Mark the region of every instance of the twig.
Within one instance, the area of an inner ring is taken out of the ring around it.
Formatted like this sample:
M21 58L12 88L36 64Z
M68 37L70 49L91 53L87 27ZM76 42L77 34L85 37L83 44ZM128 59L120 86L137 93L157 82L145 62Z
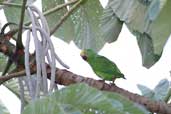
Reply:
M2 35L5 34L5 29L10 25L18 25L16 23L8 22L1 28L1 30L0 34Z
M0 77L0 84L2 84L7 81L14 78L21 77L23 76L21 75L25 75L25 70L18 72L7 75L3 76Z
M0 5L10 6L14 7L18 7L21 8L22 6L23 5L14 3L4 2L0 2Z
M58 5L55 7L44 12L43 13L44 16L47 16L65 7L68 5L74 4L74 3L78 1L79 0L73 0L71 1L70 1L66 3ZM27 22L23 25L28 26L31 24L31 21L30 21L28 22ZM41 17L38 16L37 18L39 19Z
M82 2L84 0L80 0L70 8L69 11L64 14L65 15L61 17L61 18L54 28L52 29L50 33L51 35L54 34L54 33L64 22L71 14Z
M21 71L9 74L5 76L1 76L0 79L0 85L7 81L11 79L25 76L26 74L25 70L23 70ZM33 68L31 72L32 74L36 72L35 68L34 70Z
M70 1L66 3L58 5L55 7L51 9L44 12L43 14L44 16L48 16L48 15L57 11L64 7L66 7L68 5L76 3L78 0L73 0L71 1Z
M19 28L17 39L16 50L21 49L23 49L24 45L23 47L22 40L22 32L24 19L25 15L24 17L25 13L25 11L27 0L23 0L22 8L21 11L21 15L20 19Z

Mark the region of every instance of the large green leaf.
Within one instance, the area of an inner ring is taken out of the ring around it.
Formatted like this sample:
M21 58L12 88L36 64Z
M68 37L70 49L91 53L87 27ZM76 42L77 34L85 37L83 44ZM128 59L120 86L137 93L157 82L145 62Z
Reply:
M125 22L130 30L134 33L145 34L147 34L151 39L150 43L146 44L146 47L142 46L143 44L148 42L139 43L139 47L140 47L144 62L143 65L147 67L151 67L158 59L156 59L156 56L160 56L162 52L164 45L166 42L171 32L171 16L169 12L167 12L171 10L171 1L169 0L111 0L108 5L108 6L112 8L116 16L121 20ZM142 34L141 38L145 37L146 38L147 36Z
M104 92L100 91L85 84L74 84L76 85L72 85L60 90L49 96L31 103L27 106L26 107L23 113L24 114L66 114L98 114L123 114L127 113L132 114L144 114L146 113L139 108L133 103L118 94L114 93Z
M73 21L72 23L70 16L63 24L55 33L54 35L62 39L67 42L68 42L74 39L75 35L74 37L74 26ZM50 29L53 29L55 26L60 20L63 15L67 12L67 8L65 7L57 11L51 13L47 15L46 16L47 21ZM42 6L43 12L45 12L49 10L58 6L59 5L64 3L64 0L42 0Z
M152 31L151 30L150 35L153 39L154 48L154 52L157 54L160 54L162 52L164 44L165 44L168 38L171 33L171 16L169 12L167 11L171 11L171 1L169 0L160 0L160 5L161 3L160 7L164 7L163 8L156 19L156 20L153 21L151 25ZM166 3L164 2L167 1ZM154 1L156 0L152 0Z
M152 66L155 62L159 60L160 56L161 55L154 54L154 48L152 44L152 39L147 33L143 33L143 34L139 32L134 32L134 33L137 37L137 41L139 46L142 57L142 62L144 67L145 66L148 68Z
M103 14L101 18L101 25L100 27L102 28L100 28L102 32L102 39L104 39L104 41L111 43L111 42L116 41L120 33L122 28L123 22L119 20L120 19L116 16L111 7L108 6L104 9Z
M72 40L76 43L78 47L83 48L89 48L93 49L97 51L97 50L101 49L106 42L112 42L116 40L121 30L123 22L120 21L115 15L111 8L106 8L104 12L99 0L87 0L79 6L72 14L57 31L54 35L62 39L67 42ZM68 9L64 8L60 10L52 13L46 16L49 24L50 28L53 28L55 25L57 23L67 10ZM43 0L43 11L46 11L53 8L58 4L60 4L64 2L64 0ZM72 6L73 5L69 6L72 7Z
M102 14L103 9L99 1L100 0L88 0L80 6L79 9L72 14L71 19L72 19L74 24L75 36L74 40L77 45L81 48L90 48L95 50L99 50L103 46L106 41L103 41L105 40L101 38L100 22L100 18Z
M6 107L4 105L1 101L0 99L0 114L10 114Z

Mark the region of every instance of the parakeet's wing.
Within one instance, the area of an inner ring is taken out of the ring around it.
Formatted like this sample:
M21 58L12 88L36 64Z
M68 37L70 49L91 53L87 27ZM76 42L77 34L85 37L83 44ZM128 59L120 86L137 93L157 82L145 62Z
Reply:
M103 56L98 55L94 58L93 62L93 66L92 67L95 73L102 78L106 80L112 80L114 78L119 78L123 77L124 79L124 76L120 71L114 62L110 61L110 60Z

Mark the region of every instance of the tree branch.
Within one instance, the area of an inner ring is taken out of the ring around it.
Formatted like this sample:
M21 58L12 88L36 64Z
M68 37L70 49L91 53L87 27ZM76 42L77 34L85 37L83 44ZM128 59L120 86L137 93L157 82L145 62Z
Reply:
M25 76L26 74L25 70L20 70L22 71L12 73L7 75L3 76L0 77L0 85L9 80L15 78L17 78ZM34 74L36 71L37 70L32 70L31 74Z
M66 70L58 69L56 71L56 76L55 83L62 85L68 86L69 85L77 83L85 83L91 86L100 90L106 91L119 93L121 95L132 101L142 105L144 106L151 112L163 114L171 114L171 106L165 103L166 102L158 101L153 101L145 97L141 96L137 94L132 93L128 91L118 87L115 85L111 85L101 81L90 78L85 77L78 75ZM23 76L25 75L25 70L23 70L21 71L16 73L10 74L6 76L0 77L0 82L4 82L10 79ZM50 67L47 67L47 74L49 80L51 75L51 71ZM36 67L32 67L31 71L32 73L36 72Z

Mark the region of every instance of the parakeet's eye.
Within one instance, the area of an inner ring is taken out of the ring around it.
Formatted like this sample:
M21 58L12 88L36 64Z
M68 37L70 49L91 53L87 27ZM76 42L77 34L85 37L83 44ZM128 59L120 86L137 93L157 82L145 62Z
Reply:
M86 57L85 55L81 57L85 60L87 60L87 56Z
M87 60L87 57L84 50L82 52L81 50L80 56L85 60Z

